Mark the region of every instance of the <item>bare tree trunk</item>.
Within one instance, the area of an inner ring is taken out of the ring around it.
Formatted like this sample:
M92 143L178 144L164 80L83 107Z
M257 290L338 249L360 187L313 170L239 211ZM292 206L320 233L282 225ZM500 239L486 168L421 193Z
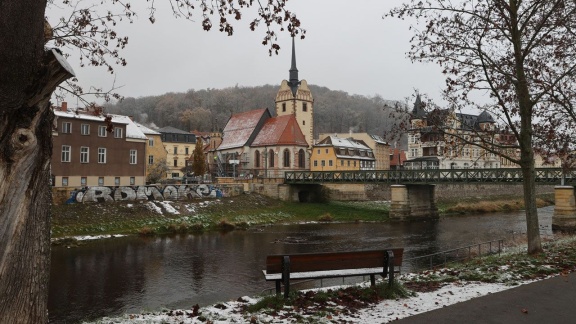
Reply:
M64 68L57 52L44 50L44 13L47 1L27 0L8 0L0 2L0 87L0 323L46 323L48 319L47 307L50 255L50 222L51 192L49 184L50 162L52 151L52 133L53 115L49 101L51 94L58 85L71 75L70 69Z

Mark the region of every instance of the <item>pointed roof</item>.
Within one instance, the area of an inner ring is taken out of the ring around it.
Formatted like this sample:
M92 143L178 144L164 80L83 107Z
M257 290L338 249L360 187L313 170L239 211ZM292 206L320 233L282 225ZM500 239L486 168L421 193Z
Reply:
M491 114L484 110L478 117L478 123L495 123L495 122Z
M225 127L223 131L223 137L222 142L218 148L220 150L241 147L246 145L252 136L257 131L256 129L258 125L263 118L270 119L270 114L266 108L262 109L258 109L240 113L232 115Z
M301 146L308 146L305 137L300 128L294 116L295 115L286 115L268 119L258 134L251 146L253 147L264 146L292 145Z
M421 101L421 98L419 94L418 93L413 107L412 113L411 111L412 117L414 119L423 119L426 117L426 113L423 107L423 105Z
M292 38L292 52L291 67L289 71L289 76L288 85L290 86L293 96L296 96L297 89L300 82L298 79L298 70L296 66L295 42L294 37L292 37Z
M161 134L157 131L153 130L152 129L145 126L139 123L135 122L136 126L145 134L148 135L159 135Z

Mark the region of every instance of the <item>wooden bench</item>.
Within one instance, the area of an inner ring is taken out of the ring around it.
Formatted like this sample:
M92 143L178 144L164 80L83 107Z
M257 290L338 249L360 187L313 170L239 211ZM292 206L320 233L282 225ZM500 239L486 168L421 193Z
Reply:
M371 285L375 286L375 275L388 276L388 284L392 284L395 272L399 272L402 262L403 252L403 248L394 248L394 249L363 251L295 254L287 255L271 255L266 257L266 270L263 270L266 281L275 281L277 294L281 293L281 284L284 284L284 297L287 298L290 290L290 279L316 279L370 275Z

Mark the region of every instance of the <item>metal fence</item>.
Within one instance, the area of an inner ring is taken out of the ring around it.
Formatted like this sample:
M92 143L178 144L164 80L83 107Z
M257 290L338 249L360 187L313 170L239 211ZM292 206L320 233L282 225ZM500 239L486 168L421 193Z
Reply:
M490 255L499 254L502 252L504 241L503 239L499 239L475 244L431 254L411 258L407 258L403 260L402 270L413 272L428 269L432 269L442 267L451 262L460 262L483 256Z

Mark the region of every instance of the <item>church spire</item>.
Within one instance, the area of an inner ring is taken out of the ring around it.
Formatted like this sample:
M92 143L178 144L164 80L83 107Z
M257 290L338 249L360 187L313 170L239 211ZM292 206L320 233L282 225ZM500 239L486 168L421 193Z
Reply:
M297 89L300 82L298 79L298 70L296 66L295 42L294 37L293 36L292 39L292 54L291 67L289 71L289 79L288 83L294 96L296 96Z

